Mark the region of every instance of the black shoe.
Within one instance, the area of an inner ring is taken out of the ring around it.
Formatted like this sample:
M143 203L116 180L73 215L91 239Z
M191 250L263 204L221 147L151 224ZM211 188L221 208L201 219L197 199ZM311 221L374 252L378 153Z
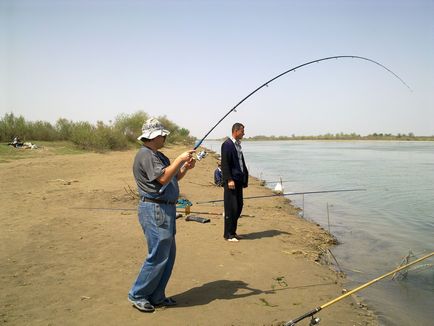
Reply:
M165 307L176 306L177 304L177 302L172 298L171 297L164 299L162 302L154 304L155 307Z

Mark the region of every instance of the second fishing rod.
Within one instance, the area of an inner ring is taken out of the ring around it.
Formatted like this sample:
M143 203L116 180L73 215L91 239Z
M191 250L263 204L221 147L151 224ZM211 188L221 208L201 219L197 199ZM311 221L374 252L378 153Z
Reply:
M299 192L295 192L279 194L266 195L248 196L243 198L244 200L255 199L274 197L283 197L287 196L304 195L318 194L331 193L350 192L365 191L368 189L340 189L336 190L327 190L313 191ZM196 204L200 204L215 203L222 202L225 200L220 199L218 200L214 200L202 201L196 202Z

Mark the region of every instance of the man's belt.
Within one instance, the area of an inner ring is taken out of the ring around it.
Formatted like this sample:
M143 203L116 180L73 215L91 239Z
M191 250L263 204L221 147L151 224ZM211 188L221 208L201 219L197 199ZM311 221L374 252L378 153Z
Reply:
M141 197L141 201L145 202L149 202L161 204L174 205L178 202L175 201L170 201L158 199L156 199L145 197Z

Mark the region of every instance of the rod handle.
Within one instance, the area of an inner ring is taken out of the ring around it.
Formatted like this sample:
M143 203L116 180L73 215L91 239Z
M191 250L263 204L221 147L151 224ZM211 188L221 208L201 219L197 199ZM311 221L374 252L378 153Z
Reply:
M323 308L320 307L318 307L314 309L292 320L291 320L284 324L286 326L293 326L300 321L308 317L310 317L317 313L318 312Z

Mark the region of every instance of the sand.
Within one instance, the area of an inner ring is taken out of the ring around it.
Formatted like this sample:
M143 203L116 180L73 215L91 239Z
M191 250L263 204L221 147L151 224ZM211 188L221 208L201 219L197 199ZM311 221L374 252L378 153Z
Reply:
M222 188L212 186L216 158L212 154L197 163L196 167L180 182L181 196L193 202L191 209L194 215L211 219L209 223L186 221L184 216L177 220L177 257L174 270L166 294L173 297L180 303L174 308L159 308L153 313L142 313L132 307L127 300L127 293L147 254L146 243L137 219L136 200L130 191L135 185L131 170L135 150L102 154L56 155L35 157L0 163L0 208L0 324L13 325L280 325L337 297L342 294L342 278L328 266L319 263L321 252L331 246L334 239L318 226L301 218L286 198L266 198L246 201L238 232L246 238L237 243L223 241L222 204L198 206L195 202L222 198ZM323 325L378 325L375 316L351 296L317 313ZM251 178L249 187L245 191L245 196L271 194L270 190L260 185L257 179ZM162 150L172 159L185 149L173 146ZM309 325L307 319L297 325Z

